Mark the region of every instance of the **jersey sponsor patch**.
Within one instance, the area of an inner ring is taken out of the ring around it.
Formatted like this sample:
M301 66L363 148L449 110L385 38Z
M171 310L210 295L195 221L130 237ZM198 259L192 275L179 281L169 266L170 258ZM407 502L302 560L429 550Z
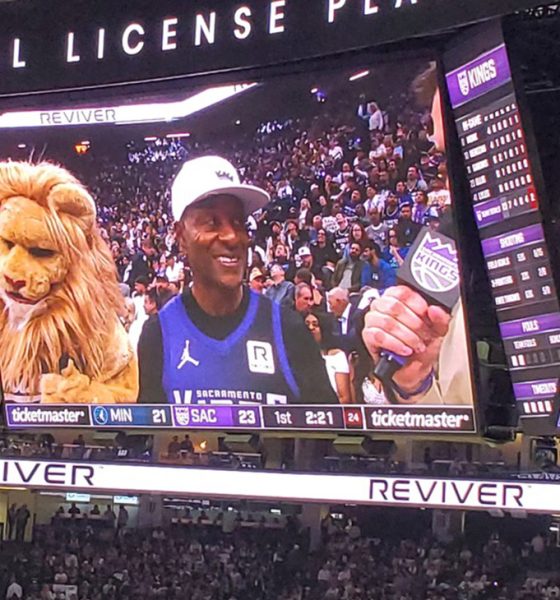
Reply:
M275 368L273 352L271 344L267 342L257 341L247 341L246 345L248 358L249 370L254 373L269 374L275 374Z

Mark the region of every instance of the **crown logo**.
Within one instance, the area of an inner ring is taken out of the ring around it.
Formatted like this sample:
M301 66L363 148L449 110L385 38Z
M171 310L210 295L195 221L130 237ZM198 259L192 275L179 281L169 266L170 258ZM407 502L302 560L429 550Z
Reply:
M458 263L457 251L451 244L442 242L439 238L432 238L432 236L428 235L424 246L426 250L437 253L442 259L446 259L454 263Z
M422 240L414 252L410 265L411 274L421 287L429 292L442 293L452 291L459 283L459 276L457 250L452 242L447 243L437 237L433 237L428 233Z
M232 174L226 171L221 170L217 170L216 172L215 170L215 175L220 179L226 179L232 182L233 183L234 182L234 178Z

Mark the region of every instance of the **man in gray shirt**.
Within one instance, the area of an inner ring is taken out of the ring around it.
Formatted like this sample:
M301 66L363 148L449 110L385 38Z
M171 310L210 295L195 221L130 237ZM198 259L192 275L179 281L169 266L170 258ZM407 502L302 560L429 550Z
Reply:
M289 307L293 304L294 292L294 283L285 280L285 272L282 266L278 264L273 264L270 270L270 276L273 282L271 286L266 289L265 295L273 301L284 306Z

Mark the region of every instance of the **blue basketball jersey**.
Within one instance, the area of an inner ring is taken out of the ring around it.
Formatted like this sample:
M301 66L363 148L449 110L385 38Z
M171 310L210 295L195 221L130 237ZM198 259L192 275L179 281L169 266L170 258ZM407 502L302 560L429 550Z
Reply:
M239 326L221 341L207 336L195 326L187 313L182 298L178 296L166 304L159 314L162 334L164 359L163 368L163 386L169 403L178 404L281 404L298 402L300 393L288 361L282 330L280 306L263 296L251 292L246 312Z

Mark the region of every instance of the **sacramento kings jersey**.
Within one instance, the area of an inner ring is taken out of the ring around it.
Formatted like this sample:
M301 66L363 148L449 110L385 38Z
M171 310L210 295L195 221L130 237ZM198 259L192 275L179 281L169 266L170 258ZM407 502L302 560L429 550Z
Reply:
M159 314L163 343L163 386L169 403L178 404L275 404L298 403L300 392L289 364L283 339L280 306L251 291L246 313L238 327L221 341L207 336L195 326L187 313L182 299L179 295L166 304Z

